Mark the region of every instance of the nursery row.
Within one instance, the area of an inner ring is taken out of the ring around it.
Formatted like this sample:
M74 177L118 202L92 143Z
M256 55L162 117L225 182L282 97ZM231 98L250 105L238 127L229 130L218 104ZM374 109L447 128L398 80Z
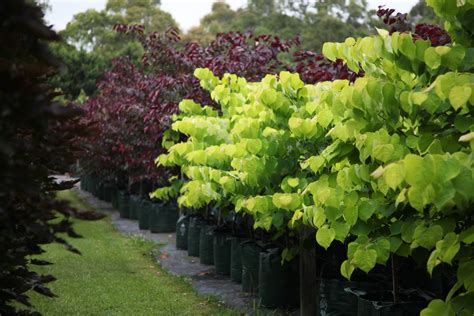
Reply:
M175 203L164 203L137 195L131 195L125 190L119 190L115 184L92 176L83 176L81 180L81 188L91 193L98 198L110 203L120 213L120 217L136 220L140 229L149 230L153 233L164 233L176 231L176 248L187 252L189 256L198 257L201 264L214 265L216 274L227 275L233 282L242 283L242 291L257 295L259 304L267 308L294 309L299 307L299 295L300 291L299 276L300 265L298 256L283 262L281 257L282 245L261 234L246 234L245 230L239 229L234 225L244 218L226 218L218 225L213 215L218 215L216 210L200 213L187 209L178 209ZM421 269L413 269L414 262L409 260L400 261L402 283L406 289L401 290L402 303L393 304L390 288L389 269L380 268L367 276L356 273L352 281L340 279L337 269L344 251L340 245L325 250L319 247L317 259L318 265L317 273L319 286L318 291L313 293L315 301L319 302L318 315L342 314L347 315L417 315L427 304L434 292L443 292L443 284L450 281L438 273L432 282ZM420 283L425 285L423 291L418 287Z
M472 206L474 198L473 116L474 96L474 40L469 21L474 3L443 0L427 1L445 20L449 35L441 28L425 26L412 33L405 19L389 10L378 11L391 26L389 31L379 30L377 35L360 38L348 38L342 43L325 43L322 54L329 60L324 71L345 69L318 83L304 81L304 76L286 71L282 64L261 68L258 74L250 73L251 68L226 69L212 57L206 58L205 68L196 67L199 63L187 63L186 77L194 88L183 94L176 94L149 84L145 94L130 92L126 84L119 89L105 88L101 97L105 99L122 90L124 100L132 100L133 106L106 112L100 99L89 103L108 118L125 111L139 118L155 110L154 106L138 108L136 97L149 94L146 103L164 97L182 100L176 108L160 118L161 125L145 119L154 128L140 125L138 135L122 120L118 125L106 127L96 139L108 142L98 150L112 148L111 153L101 152L99 163L94 166L93 153L82 163L86 173L102 177L131 193L163 201L162 205L124 194L117 195L117 204L128 205L129 216L150 218L177 202L187 217L179 219L179 230L188 223L187 247L191 255L199 254L203 263L220 262L215 255L230 245L230 256L232 260L232 241L225 243L219 236L223 234L245 239L236 248L241 250L242 276L244 285L246 250L251 244L281 261L280 269L292 271L291 266L299 267L299 276L279 277L279 283L299 281L301 314L315 314L317 310L348 309L344 314L405 315L422 311L424 315L469 315L473 313L474 281ZM152 153L165 152L156 159L157 169L150 173L133 162L150 163L147 148L153 148ZM258 292L265 303L265 273L257 273L255 260L253 281L259 280ZM118 145L106 134L122 132ZM286 44L274 39L279 52L286 51ZM150 130L155 138L145 145L143 139ZM191 58L194 62L201 51L192 49ZM195 68L195 79L190 79L189 68ZM240 41L233 35L224 39L230 42ZM341 305L342 297L353 300ZM145 59L162 65L163 61ZM158 139L162 140L162 148L156 145ZM125 26L124 32L136 31ZM170 185L155 189L166 182Z
M298 266L296 261L282 265L279 249L272 244L252 241L242 235L236 236L230 231L220 229L198 214L182 215L178 220L179 212L176 204L170 203L159 203L134 195L130 195L107 182L102 182L94 177L86 176L81 179L81 189L88 191L101 200L112 203L112 206L120 212L120 217L137 220L140 229L149 230L153 233L164 233L176 231L176 249L186 250L189 256L200 258L200 264L215 265L215 273L223 275L228 275L232 281L242 283L242 291L250 293L258 293L260 305L271 308L293 308L298 306L299 293L298 280Z
M473 4L460 5L447 10L451 1L429 1L438 13L447 19L453 42L437 46L408 32L391 32L380 30L378 35L362 38L347 38L344 43L325 43L322 53L330 60L343 60L354 73L365 73L352 83L348 79L306 85L298 75L287 72L265 76L260 82L250 82L232 73L217 77L208 69L196 69L195 74L214 101L220 105L219 111L189 99L181 102L170 133L177 133L173 142L165 143L168 152L157 159L158 166L179 167L184 176L178 191L174 187L157 189L151 196L165 200L176 193L179 204L199 211L211 205L223 212L228 209L251 218L252 227L283 247L282 258L289 261L298 256L305 259L311 240L330 253L332 247L339 248L339 257L332 262L344 278L354 280L358 271L367 273L381 269L391 285L391 302L400 315L407 299L417 301L415 297L404 296L412 287L429 292L430 304L422 313L471 314L474 278L472 208L474 197L473 117L474 87L472 35L466 25L467 13L473 10ZM427 279L413 285L401 269L406 264ZM438 273L442 281L438 292L433 288L429 276L436 280ZM379 293L372 299L385 300L385 295ZM325 254L316 256L321 263ZM312 276L303 274L302 280Z

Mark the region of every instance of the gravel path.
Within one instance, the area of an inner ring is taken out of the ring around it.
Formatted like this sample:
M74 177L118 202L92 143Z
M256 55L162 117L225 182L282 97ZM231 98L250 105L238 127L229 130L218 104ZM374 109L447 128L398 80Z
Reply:
M259 308L257 312L258 301L257 297L248 294L241 291L241 285L231 281L228 277L215 274L214 266L200 264L199 258L188 256L186 251L176 249L175 244L175 233L167 233L159 234L151 233L147 230L139 230L137 221L133 220L120 218L118 211L113 208L110 203L99 200L89 193L81 190L77 184L74 189L75 193L88 204L95 209L99 211L109 213L112 222L118 231L124 234L131 235L139 235L146 239L151 240L163 245L160 249L160 253L156 258L157 262L165 269L174 275L189 277L194 288L202 295L210 295L215 297L228 306L232 307L246 315L289 315L286 312Z

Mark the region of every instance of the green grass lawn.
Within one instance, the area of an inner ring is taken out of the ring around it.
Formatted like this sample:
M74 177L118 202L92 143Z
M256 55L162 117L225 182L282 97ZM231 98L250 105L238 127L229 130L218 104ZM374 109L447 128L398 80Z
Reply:
M75 230L85 238L78 239L68 238L71 244L81 251L83 255L78 255L65 250L61 245L53 244L43 247L47 252L39 257L55 264L33 268L38 272L54 275L58 280L48 284L52 291L60 297L52 299L35 293L31 294L31 302L42 315L233 315L237 314L219 305L216 300L199 296L186 280L168 274L154 263L151 253L157 244L134 237L125 237L114 230L108 218L100 221L75 221ZM80 208L87 207L71 191L63 191L59 197L71 200L74 205Z

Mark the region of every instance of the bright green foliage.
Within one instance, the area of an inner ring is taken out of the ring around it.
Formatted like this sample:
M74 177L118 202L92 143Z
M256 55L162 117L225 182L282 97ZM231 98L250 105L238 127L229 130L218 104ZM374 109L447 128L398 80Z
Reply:
M207 116L204 109L197 109L176 121L172 128L189 136L186 142L176 144L158 160L163 165L179 165L190 180L181 191L180 203L195 208L211 203L232 202L237 211L245 211L255 218L255 226L267 229L298 229L302 224L317 228L315 239L325 249L335 240L348 242L347 259L341 267L341 274L348 278L356 268L368 272L377 264L385 264L391 253L410 257L412 250L421 247L432 253L425 264L430 273L440 264L451 265L457 271L458 281L445 301L435 301L423 312L427 315L460 313L471 314L474 310L468 302L474 293L472 208L474 197L474 117L474 55L466 34L457 34L458 42L433 49L427 41L413 39L410 33L392 33L381 30L377 36L356 39L350 38L343 43L325 43L323 53L330 59L342 59L354 71L364 70L365 76L352 83L342 80L305 86L296 74L283 72L278 76L267 76L259 83L248 83L243 79L227 74L220 80L207 70L197 70L196 75L222 109L222 115ZM458 6L445 20L460 18L455 15L473 11L471 1L458 1ZM437 0L435 9L449 7L450 0ZM453 26L450 30L463 31L463 21L460 25L450 22Z
M175 175L174 177L169 178L170 184L171 185L164 187L162 187L157 189L153 192L149 194L150 198L155 199L159 199L164 201L168 201L175 198L179 195L179 191L183 185L183 181L178 179Z
M458 0L454 1L444 0L426 0L427 4L432 7L437 15L445 19L445 27L451 34L458 43L466 45L470 47L474 46L474 7L474 1L470 0Z

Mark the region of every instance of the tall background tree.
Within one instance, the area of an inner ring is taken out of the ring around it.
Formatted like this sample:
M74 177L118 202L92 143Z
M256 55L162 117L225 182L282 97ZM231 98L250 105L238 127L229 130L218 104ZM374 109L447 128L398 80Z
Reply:
M185 38L195 40L201 43L212 38L210 35L220 32L253 30L257 35L270 33L285 38L291 38L297 35L301 35L302 48L307 50L320 51L323 43L327 41L339 41L348 36L361 36L369 34L373 29L373 25L378 25L378 21L374 20L374 11L368 9L366 0L331 0L322 2L313 0L248 0L246 7L242 9L232 10L229 5L221 1L214 3L211 13L202 18L200 25L191 29Z
M114 25L123 23L130 24L141 24L149 31L163 32L172 26L176 28L177 24L170 14L160 9L160 0L108 0L104 9L99 11L92 9L76 14L73 19L60 34L66 42L52 45L53 50L62 58L68 68L53 81L64 93L68 99L76 99L82 90L87 96L96 93L96 79L110 67L113 58L121 56L128 56L137 66L143 53L143 49L139 42L114 31Z
M442 25L444 21L442 17L436 15L434 11L431 7L427 5L425 0L419 0L412 8L409 13L413 22L418 23L429 23L433 24Z

